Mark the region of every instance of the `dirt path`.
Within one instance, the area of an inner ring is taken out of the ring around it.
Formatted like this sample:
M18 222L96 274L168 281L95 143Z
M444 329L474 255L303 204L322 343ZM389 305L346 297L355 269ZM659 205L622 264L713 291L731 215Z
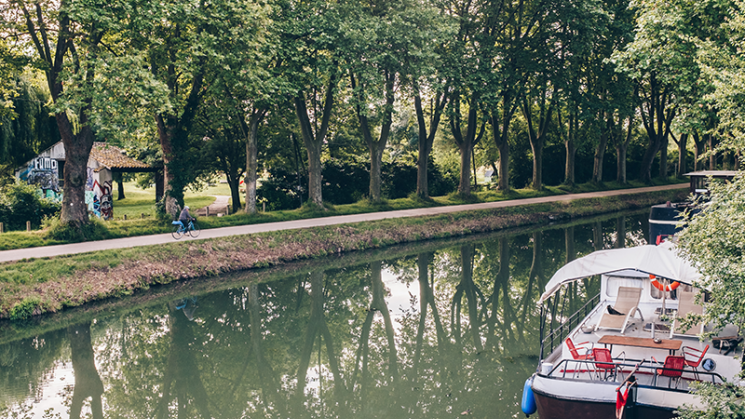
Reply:
M425 208L371 213L260 224L237 226L203 230L197 240L293 229L370 221L395 218L426 216L466 211L502 208L551 202L572 201L570 200L617 196L689 188L688 183L618 190L552 196L474 204ZM175 241L170 234L160 234L80 243L0 251L0 263L33 258L39 258L104 250L171 243Z

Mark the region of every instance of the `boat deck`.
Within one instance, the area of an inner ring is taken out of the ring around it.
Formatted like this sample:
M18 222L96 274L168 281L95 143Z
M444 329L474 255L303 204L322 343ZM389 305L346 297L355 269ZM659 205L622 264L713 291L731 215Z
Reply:
M613 369L603 369L594 361L575 360L566 343L562 342L545 358L541 373L550 377L586 381L622 382L637 367L635 376L639 385L669 388L686 391L692 381L705 381L721 383L723 378L730 382L736 379L735 374L740 371L740 360L743 354L742 344L730 350L726 347L719 349L714 348L712 340L701 341L697 335L670 333L670 319L661 319L661 303L639 303L641 315L637 314L622 335L619 329L594 328L611 302L604 302L597 305L591 313L568 335L577 349L580 355L590 353L592 348L608 348L617 367ZM702 359L709 359L714 368L707 373L700 364L696 370L688 366L683 367L681 377L671 379L663 373L662 367L668 355L683 355L682 348L687 347L703 350L709 344L708 350ZM717 335L722 336L738 336L738 331L732 326L728 326ZM675 317L676 301L668 301L666 309L668 318Z

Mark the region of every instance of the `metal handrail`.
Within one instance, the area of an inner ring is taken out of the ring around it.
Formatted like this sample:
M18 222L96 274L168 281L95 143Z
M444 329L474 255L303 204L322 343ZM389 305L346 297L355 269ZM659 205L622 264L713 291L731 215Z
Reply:
M550 343L548 347L548 353L551 353L564 339L579 323L580 319L584 319L597 304L600 298L600 293L598 293L584 304L584 305L557 327L555 328L541 340L541 356L544 352L543 350L546 346L546 341Z
M658 370L677 371L684 373L696 374L711 377L711 382L717 385L716 378L722 383L725 382L724 378L717 373L705 371L696 371L688 369L678 369L666 367L658 363L654 364L649 360L639 360L627 359L626 362L614 362L616 369L624 367L634 368L636 371L647 370L651 370L651 374L655 377L659 377ZM548 377L556 377L554 374L557 370L562 373L561 366L565 364L561 378L566 378L566 374L570 363L584 364L588 365L604 364L608 364L608 361L580 360L568 359L564 359L553 367L551 371L547 374L538 374ZM650 385L639 385L642 387L651 387L655 388L664 386ZM595 371L588 368L587 372ZM633 364L627 361L635 361ZM705 381L697 379L694 381Z

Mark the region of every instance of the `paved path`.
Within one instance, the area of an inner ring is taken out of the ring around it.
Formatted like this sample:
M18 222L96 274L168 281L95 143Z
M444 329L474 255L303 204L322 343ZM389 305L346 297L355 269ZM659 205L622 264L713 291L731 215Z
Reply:
M463 211L502 208L540 203L569 201L577 199L616 196L687 188L690 186L686 183L669 185L576 194L560 195L484 203L403 210L340 216L229 227L211 229L202 231L198 239L204 239L285 230L396 218L436 215ZM37 258L89 252L94 251L171 243L176 242L169 233L80 243L12 250L0 251L0 263L29 258ZM190 240L185 238L180 241Z
M212 216L216 215L220 213L226 214L231 196L214 196L215 200L213 203L206 207L198 209L196 213L202 215L210 214Z

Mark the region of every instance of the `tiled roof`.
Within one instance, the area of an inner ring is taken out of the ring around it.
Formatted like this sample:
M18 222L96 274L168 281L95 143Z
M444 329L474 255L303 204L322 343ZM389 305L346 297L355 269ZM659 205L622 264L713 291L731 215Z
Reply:
M117 147L101 142L95 142L91 151L90 157L95 160L101 165L109 169L150 169L149 165L134 159L125 155L123 150Z

